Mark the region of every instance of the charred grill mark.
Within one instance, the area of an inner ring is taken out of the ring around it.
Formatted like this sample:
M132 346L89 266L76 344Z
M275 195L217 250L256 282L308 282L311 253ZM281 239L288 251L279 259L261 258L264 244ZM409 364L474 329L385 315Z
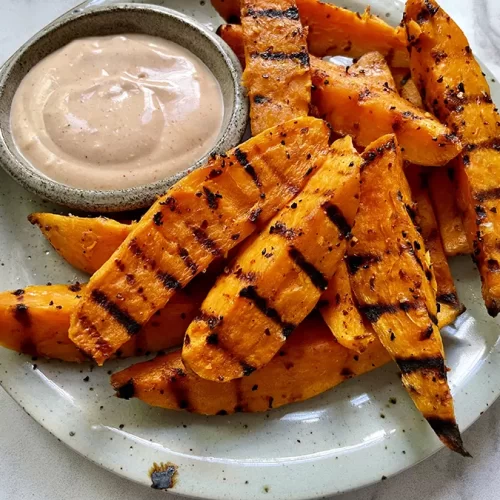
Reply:
M455 309L459 309L461 306L456 293L447 293L445 294L439 294L436 298L437 302L449 305Z
M423 340L428 340L432 335L434 331L433 325L429 325L425 330L421 332L420 336L420 340L425 341Z
M492 149L496 151L500 152L500 138L494 138L484 141L477 144L467 144L464 146L464 150L469 152L477 150L488 149Z
M354 254L352 255L348 255L346 261L348 271L350 275L355 275L360 268L367 269L373 264L380 262L381 260L380 256L373 254Z
M289 323L283 322L277 310L269 306L266 299L258 294L255 286L251 285L240 290L239 295L241 297L246 298L252 302L263 314L281 326L284 339L295 329L295 325Z
M248 160L247 154L238 148L236 148L234 153L235 157L238 162L252 179L255 184L258 188L263 187L254 168Z
M322 206L325 212L329 219L338 229L342 238L348 239L350 236L352 228L346 219L340 208L334 204L326 203Z
M438 11L439 10L439 6L435 6L430 0L424 0L425 6L417 15L416 20L418 24L422 24L423 23L434 16Z
M377 304L373 305L367 305L358 307L360 311L370 323L375 323L379 320L382 315L388 313L393 314L400 310L398 306L391 304Z
M214 193L209 189L205 186L204 185L203 189L209 208L213 210L217 210L219 205L219 201L217 200L222 197L220 194L216 194Z
M291 7L285 10L275 9L255 9L251 8L247 9L246 15L255 18L262 17L273 18L286 18L292 20L299 20L299 13L297 7Z
M425 307L421 301L416 301L412 302L408 300L393 304L376 304L360 306L359 308L369 322L374 323L378 321L382 315L387 314L394 314L401 310L406 313L412 310L417 310Z
M500 199L500 188L493 188L491 189L478 191L474 193L473 194L474 199L481 203L485 201L492 200L496 200Z
M302 51L289 53L281 52L274 52L270 49L263 52L254 52L249 55L253 58L260 58L265 60L274 61L279 61L290 60L297 61L303 66L309 66L309 55L307 51Z
M437 375L438 378L442 380L446 380L446 369L442 355L433 357L418 357L402 358L398 357L394 359L404 375L422 371L427 372L432 372Z
M73 284L69 286L68 285L68 289L73 292L76 293L80 292L82 288L80 283L78 282L77 282Z
M17 297L21 297L23 294L24 296L25 290L21 289L19 289L12 292L12 296L13 295Z
M458 425L454 419L445 419L438 417L427 417L426 419L431 427L437 435L449 448L465 457L472 457L464 448Z
M29 328L32 324L28 306L22 303L14 305L13 314L15 319L25 328Z
M91 297L93 302L105 310L126 330L129 335L136 335L141 329L141 324L135 320L126 312L121 309L118 305L108 298L106 294L100 290L96 289L91 291Z
M186 266L192 273L194 275L196 274L198 270L198 266L194 260L190 257L188 250L184 248L180 248L179 251L179 255L184 262Z
M158 271L156 274L156 276L162 283L166 289L173 290L180 289L181 285L179 281L172 275L168 272Z
M116 396L119 398L128 400L134 397L135 395L135 390L134 383L133 379L130 379L124 384L116 389Z
M270 231L269 229L270 234L276 234L282 236L286 239L289 240L293 240L296 236L295 230L292 228L287 228L285 224L281 222L276 222L275 226L271 226Z
M177 208L177 200L173 197L169 197L164 201L160 202L160 205L165 206L166 206L173 212L175 212Z
M208 237L207 233L200 227L192 228L192 232L196 240L207 250L213 255L217 257L221 256L222 254L220 250L212 239Z
M113 354L114 350L110 344L103 338L100 335L97 329L93 323L89 320L87 316L80 316L79 321L82 326L91 339L95 342L95 348L91 348L87 349L79 348L91 361L93 358L93 349L98 350L105 358L109 358Z
M466 95L462 84L456 89L450 89L447 91L443 100L443 104L448 111L460 113L464 111L464 106L470 104L478 105L483 104L492 104L492 97L484 91L479 94ZM496 143L498 139L490 141Z
M289 249L289 255L294 262L305 272L315 287L322 291L326 290L328 286L328 281L325 277L313 264L306 260L303 254L296 248L292 246Z

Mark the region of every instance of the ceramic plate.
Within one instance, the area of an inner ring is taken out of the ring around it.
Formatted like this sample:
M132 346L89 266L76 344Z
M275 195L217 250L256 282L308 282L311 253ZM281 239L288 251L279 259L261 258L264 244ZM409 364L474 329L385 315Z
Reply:
M353 380L310 400L262 414L206 417L152 408L136 400L126 401L114 398L107 372L133 364L134 360L108 362L104 368L36 360L0 348L0 377L2 385L27 412L58 438L92 461L128 479L151 486L150 469L154 462L171 462L178 466L177 482L171 492L207 499L305 499L342 492L380 480L411 466L434 453L442 446L417 411L401 386L396 366L392 364ZM479 278L469 257L453 260L452 267L460 297L469 308L454 325L443 330L459 425L464 430L475 421L500 393L500 349L496 346L500 332L498 322L487 316L481 299ZM0 282L3 289L16 289L29 284L62 283L85 279L62 261L25 218L32 211L59 210L34 198L17 185L5 173L0 173ZM207 1L178 0L164 3L195 17L214 29L220 22ZM399 22L402 10L400 3L379 0L371 2L373 12L395 24ZM363 10L363 2L343 0L342 5ZM500 103L500 86L492 84L493 99Z

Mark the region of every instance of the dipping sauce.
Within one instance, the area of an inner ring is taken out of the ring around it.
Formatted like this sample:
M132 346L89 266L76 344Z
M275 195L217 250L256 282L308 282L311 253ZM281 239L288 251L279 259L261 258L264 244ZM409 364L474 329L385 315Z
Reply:
M166 178L191 166L215 145L221 128L223 116L223 100L219 83L204 63L188 50L162 38L136 34L126 34L78 39L46 57L30 70L17 89L11 108L11 127L15 145L33 167L50 178L66 185L87 189L111 190L142 185Z

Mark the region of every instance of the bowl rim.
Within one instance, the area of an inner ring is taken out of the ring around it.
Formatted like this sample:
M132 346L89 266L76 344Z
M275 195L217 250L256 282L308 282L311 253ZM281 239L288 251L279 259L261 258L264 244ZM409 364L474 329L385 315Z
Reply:
M103 13L147 11L156 15L173 18L200 32L221 56L228 68L231 75L231 86L234 96L234 102L229 121L221 133L215 145L203 156L184 170L166 178L150 183L123 189L105 190L85 189L69 186L49 178L35 168L27 168L22 162L27 162L17 150L12 151L4 139L4 128L0 127L0 166L15 180L29 191L44 199L72 209L104 213L133 210L150 206L158 196L162 195L174 184L194 170L204 165L210 157L218 153L223 153L237 145L244 135L249 114L247 94L241 83L242 69L239 60L227 44L211 30L196 20L171 8L156 5L121 2L91 7L81 10L76 7L49 23L26 42L0 67L0 99L3 95L7 80L26 51L59 28L71 23L79 22L82 18Z

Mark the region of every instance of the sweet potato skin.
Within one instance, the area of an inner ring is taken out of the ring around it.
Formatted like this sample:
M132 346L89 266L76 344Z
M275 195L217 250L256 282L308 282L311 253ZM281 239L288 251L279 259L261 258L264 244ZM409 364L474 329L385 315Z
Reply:
M222 38L228 45L233 51L238 58L242 68L245 68L245 52L243 40L243 31L241 25L231 24L223 24L217 29L216 34Z
M345 252L345 245L357 208L359 193L359 170L360 158L353 146L350 137L335 141L323 165L313 174L305 187L280 214L270 221L267 227L240 252L229 268L229 273L221 276L202 304L199 317L188 327L182 354L184 364L202 378L222 382L245 376L268 363L285 342L287 336L314 308Z
M70 323L70 316L79 301L85 285L76 284L70 285L32 286L14 291L0 292L0 346L28 355L72 362L82 362L88 359L69 338L68 331ZM200 278L192 282L188 290L177 293L164 309L160 310L144 327L139 334L130 339L116 354L120 357L129 357L162 350L181 345L187 327L196 314L203 299L210 288L211 282Z
M432 270L435 276L437 288L436 293L436 299L439 305L437 315L439 328L442 328L454 322L459 315L465 310L459 299L452 275L448 263L441 240L436 219L428 191L428 172L414 165L410 165L406 169L405 173L410 186L412 199L416 204L416 221L421 233L432 264Z
M243 37L246 63L242 81L248 91L250 103L250 122L253 136L264 130L296 117L308 115L311 98L311 81L306 36L299 19L297 7L294 0L262 0L257 3L252 0L241 0Z
M225 256L230 250L273 216L275 212L300 190L328 149L328 132L325 122L305 116L283 124L249 140L228 153L211 159L207 167L196 170L181 180L153 205L103 267L93 275L77 307L72 315L69 336L77 346L101 364L142 328L157 310L163 308L179 288L183 287L217 258Z
M394 28L375 16L371 15L368 9L364 14L359 15L347 9L314 0L296 0L300 18L304 27L309 27L307 40L310 53L318 57L341 55L357 58L368 52L379 51L385 56L392 66L399 67L408 67L409 63L404 30L400 28ZM240 0L213 0L212 4L219 13L227 22L238 23Z
M488 312L495 317L500 310L500 198L500 117L491 99L488 85L462 31L443 9L433 0L408 0L405 14L411 58L412 75L421 92L425 92L425 105L454 131L461 139L465 148L455 163L458 184L459 204L469 244L481 276L483 296Z
M339 263L334 276L330 281L327 290L323 293L319 305L319 310L323 319L339 343L346 348L359 353L364 352L377 338L371 326L363 317L358 309L357 304L351 286L350 280L345 261L343 258Z
M111 383L119 397L127 399L135 397L150 405L175 410L183 410L206 415L225 415L237 412L263 412L291 403L309 399L337 385L347 379L372 370L388 362L390 358L378 341L373 342L364 353L357 355L339 344L319 318L308 318L291 335L280 351L266 366L244 378L222 384L202 379L186 369L182 362L180 351L171 352L147 362L136 364L111 376Z
M435 118L409 103L390 88L373 81L362 73L347 70L343 67L312 57L311 68L313 85L312 104L318 109L318 114L329 122L334 131L342 135L347 134L352 135L357 144L364 147L382 135L394 132L404 151L404 158L413 163L421 165L444 165L454 158L461 150L460 142L451 134L449 129L440 123Z
M402 169L402 157L394 134L380 138L367 148L362 156L365 161L362 168L361 179L360 205L353 231L354 245L348 245L348 269L351 275L352 287L362 313L372 325L379 339L400 367L402 374L402 381L417 407L428 421L444 444L459 453L466 454L455 418L452 398L447 379L442 340L437 327L435 285L423 241L412 220L414 213L410 190Z
M50 213L33 213L27 218L31 223L38 226L42 233L61 256L74 267L84 272L91 274L98 270L108 259L129 234L134 226L120 223L111 219L103 217L93 217L93 218L59 215Z

